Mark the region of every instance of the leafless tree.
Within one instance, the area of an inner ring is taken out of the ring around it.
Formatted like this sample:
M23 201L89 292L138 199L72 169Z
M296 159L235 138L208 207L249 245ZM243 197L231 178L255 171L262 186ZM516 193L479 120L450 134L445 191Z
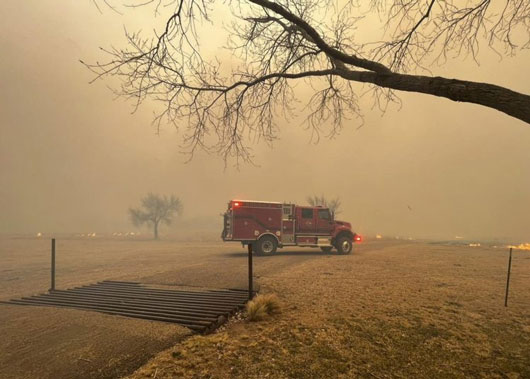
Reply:
M154 239L158 239L158 230L160 222L170 225L173 220L175 214L180 214L182 211L182 201L173 195L169 196L163 196L151 193L150 193L141 199L141 208L136 209L132 208L129 209L129 214L132 222L136 227L147 224L153 227Z
M294 85L303 80L313 91L307 105L310 110L308 125L319 135L325 125L328 135L338 133L345 119L361 116L359 97L368 92L383 110L390 101L397 101L395 91L417 92L493 108L530 124L530 96L497 85L435 76L429 71L460 54L477 60L480 47L488 46L502 56L513 56L518 50L530 47L530 0L342 0L140 0L132 3L120 7L149 7L164 20L162 28L147 37L138 32L126 32L127 47L106 49L107 62L86 65L97 74L95 79L112 75L121 79L121 87L115 90L118 94L134 99L137 105L148 99L161 102L162 106L154 119L157 126L164 120L177 126L183 133L185 145L191 154L198 148L214 150L226 158L251 159L248 141L255 139L271 142L277 137L278 121L290 116L297 102ZM230 51L230 63L220 57L206 57L201 42L203 22L215 22L215 10L230 10L231 22L226 46ZM361 33L358 28L375 19L381 21L384 32L380 37L375 32ZM110 0L102 0L115 11L120 5Z
M341 203L340 198L337 197L333 199L328 199L323 195L317 196L319 195L315 195L311 196L307 196L307 202L312 206L321 206L329 208L330 212L335 215L339 214L340 213L340 209Z

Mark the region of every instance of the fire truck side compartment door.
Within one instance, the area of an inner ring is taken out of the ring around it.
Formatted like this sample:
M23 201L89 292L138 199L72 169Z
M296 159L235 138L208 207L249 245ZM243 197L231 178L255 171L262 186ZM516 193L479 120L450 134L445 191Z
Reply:
M281 234L281 238L282 244L286 245L295 243L294 237L295 225L295 220L293 216L294 210L294 205L290 204L283 204L282 211Z

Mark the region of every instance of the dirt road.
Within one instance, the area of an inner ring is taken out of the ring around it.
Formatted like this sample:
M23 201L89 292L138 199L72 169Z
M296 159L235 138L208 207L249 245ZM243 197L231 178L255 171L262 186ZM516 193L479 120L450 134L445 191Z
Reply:
M172 241L98 239L58 239L56 243L56 288L65 288L107 279L118 280L134 280L146 283L227 288L247 288L247 252L237 243L207 242L187 243ZM42 292L50 287L50 240L34 238L4 238L0 240L0 299ZM281 250L276 257L257 257L255 261L255 273L257 277L272 273L277 273L308 260L317 259L324 255L319 250L294 248Z

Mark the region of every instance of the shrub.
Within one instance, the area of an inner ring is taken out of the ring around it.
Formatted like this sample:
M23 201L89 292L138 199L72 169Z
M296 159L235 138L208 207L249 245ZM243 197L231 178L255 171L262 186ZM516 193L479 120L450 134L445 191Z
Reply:
M259 321L264 319L268 316L274 314L279 313L280 309L280 305L277 296L273 294L266 294L264 295L257 295L254 299L247 303L246 309L247 313L247 319L250 321Z

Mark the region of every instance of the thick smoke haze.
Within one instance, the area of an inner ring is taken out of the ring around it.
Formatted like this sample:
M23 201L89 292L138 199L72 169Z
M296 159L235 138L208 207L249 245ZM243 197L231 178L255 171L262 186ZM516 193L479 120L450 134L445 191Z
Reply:
M151 124L152 111L147 103L133 114L133 103L114 98L105 81L87 84L94 77L78 60L94 61L103 57L98 47L124 44L123 25L131 28L152 27L152 12L136 10L122 16L110 11L100 14L90 1L60 4L51 0L27 1L3 0L0 5L0 84L0 233L68 232L106 232L132 230L126 211L149 191L177 195L183 200L184 213L175 224L162 230L220 228L220 214L232 198L303 202L308 195L321 194L342 198L342 212L338 217L352 223L359 233L435 238L500 239L519 241L530 241L530 126L492 109L416 94L400 94L403 106L391 105L384 115L371 107L372 99L362 98L364 122L361 128L357 120L346 122L341 134L332 139L321 138L317 145L301 122L304 110L300 107L298 119L282 122L279 138L271 147L259 141L251 142L255 165L228 166L217 156L199 152L188 164L181 150L179 133L169 126L163 128L159 136ZM432 68L435 74L497 84L525 93L530 93L530 51L502 60L491 51L482 51L479 67L471 59L451 61L445 66ZM212 52L220 41L212 40Z

